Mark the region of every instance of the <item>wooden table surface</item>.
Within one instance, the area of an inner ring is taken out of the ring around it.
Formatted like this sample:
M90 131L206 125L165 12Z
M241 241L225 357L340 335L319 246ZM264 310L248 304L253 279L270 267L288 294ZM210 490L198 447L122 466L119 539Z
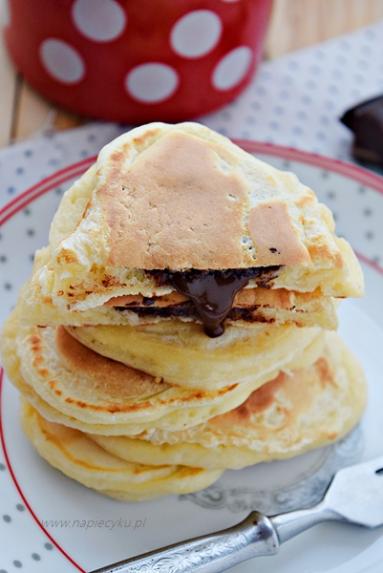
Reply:
M349 32L377 21L383 18L383 0L274 0L273 16L266 43L265 58L271 59L306 46ZM0 39L0 146L31 136L45 127L52 126L59 130L83 124L87 120L68 113L43 99L27 85L15 70L9 60L3 44ZM0 19L4 7L0 0Z

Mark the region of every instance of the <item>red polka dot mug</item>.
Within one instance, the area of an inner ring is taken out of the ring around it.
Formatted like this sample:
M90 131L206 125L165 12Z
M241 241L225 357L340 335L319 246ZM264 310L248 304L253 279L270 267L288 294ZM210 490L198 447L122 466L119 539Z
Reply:
M48 98L70 110L84 115L110 120L137 123L153 120L178 121L207 113L225 104L237 96L250 80L262 53L262 46L271 10L271 0L8 0L8 18L5 28L6 44L17 67L33 87Z

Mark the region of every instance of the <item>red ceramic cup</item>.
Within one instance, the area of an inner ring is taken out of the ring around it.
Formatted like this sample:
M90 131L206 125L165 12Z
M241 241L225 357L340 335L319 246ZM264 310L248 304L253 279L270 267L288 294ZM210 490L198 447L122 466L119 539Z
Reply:
M262 53L262 46L271 10L271 0L21 0L8 0L9 19L5 29L6 44L17 67L34 88L51 100L74 112L98 118L134 123L156 120L178 121L207 113L225 104L237 96L250 80Z

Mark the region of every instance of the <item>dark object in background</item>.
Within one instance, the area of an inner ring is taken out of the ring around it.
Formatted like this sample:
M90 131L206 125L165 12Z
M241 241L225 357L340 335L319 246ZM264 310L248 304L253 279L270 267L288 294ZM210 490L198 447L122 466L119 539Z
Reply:
M346 111L340 119L341 122L351 130L354 134L353 154L356 159L362 162L376 164L383 167L383 95L365 101Z

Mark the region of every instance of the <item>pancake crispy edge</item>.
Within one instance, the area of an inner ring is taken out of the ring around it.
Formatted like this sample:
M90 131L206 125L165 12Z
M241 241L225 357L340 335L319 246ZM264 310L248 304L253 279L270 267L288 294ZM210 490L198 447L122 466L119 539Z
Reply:
M143 433L137 440L123 437L90 436L110 452L123 458L142 462L149 459L156 463L175 463L197 465L208 468L237 469L261 462L297 456L309 450L329 444L343 437L358 422L366 404L366 385L362 370L355 358L336 335L327 334L327 351L314 364L303 369L280 374L273 380L254 392L245 403L231 411L216 417L201 425L176 433L157 431Z
M175 494L189 493L203 489L218 479L222 472L218 470L207 470L199 468L184 467L171 465L155 466L126 462L115 456L111 455L81 432L56 424L48 422L35 411L29 404L25 403L23 407L22 418L23 428L27 436L41 457L64 474L85 486L94 489L100 493L128 501L140 501L166 495Z
M142 270L171 268L172 270L241 268L282 265L281 271L273 283L274 287L300 291L312 291L318 288L330 296L356 296L362 292L362 275L355 257L345 241L336 238L331 213L324 205L318 203L314 193L298 181L294 174L279 171L245 152L227 139L198 124L189 123L170 125L157 123L135 129L112 142L101 151L96 165L67 193L53 221L48 261L34 276L44 296L51 296L54 306L86 309L98 307L113 296L139 293L152 297L154 283ZM278 222L278 234L274 234L274 220Z

